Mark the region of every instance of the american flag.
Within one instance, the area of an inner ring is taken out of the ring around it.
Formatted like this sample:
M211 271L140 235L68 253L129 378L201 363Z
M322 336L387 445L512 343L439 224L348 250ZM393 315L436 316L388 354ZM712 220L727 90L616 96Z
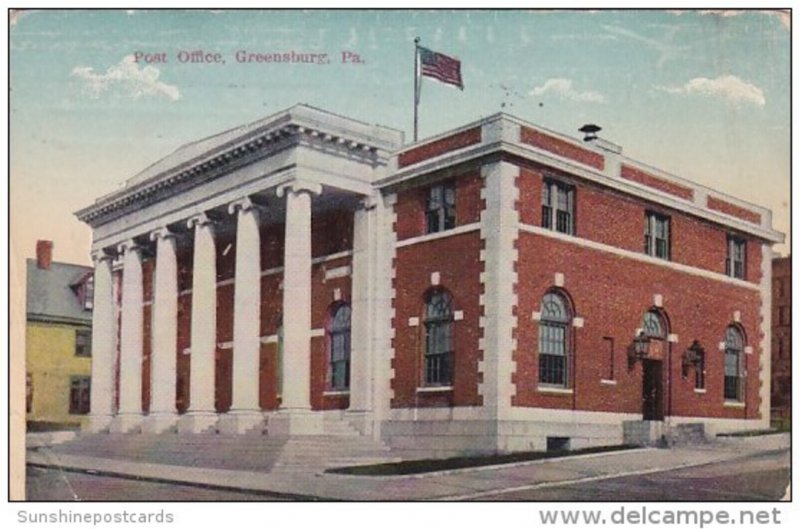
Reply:
M460 61L440 53L432 51L423 47L418 47L419 53L421 69L421 74L438 80L444 83L456 86L463 90L463 82L461 74L461 65Z

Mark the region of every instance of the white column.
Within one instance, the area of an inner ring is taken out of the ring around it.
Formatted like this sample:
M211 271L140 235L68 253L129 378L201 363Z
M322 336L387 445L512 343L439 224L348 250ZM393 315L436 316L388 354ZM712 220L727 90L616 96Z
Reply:
M92 363L89 431L98 432L107 430L112 420L114 393L113 389L116 355L116 327L113 291L112 257L102 251L93 252L92 258L95 264L93 281L94 285L92 339Z
M311 313L311 194L320 194L321 185L295 182L278 189L278 196L286 196L286 212L283 291L283 378L282 405L285 422L279 427L285 433L320 433L322 428L322 421L317 415L310 413L310 359Z
M376 263L373 249L377 246L376 233L376 200L365 197L354 214L351 300L352 304L350 396L348 413L350 421L357 425L362 433L367 434L371 433L371 423L368 418L372 410L373 389L371 348L375 313L374 293L375 269Z
M178 306L177 263L175 234L165 228L160 228L150 233L150 239L156 242L156 258L153 294L152 323L152 342L150 384L151 401L149 417L143 426L143 430L154 433L160 433L172 427L177 420L176 399L177 342L177 318Z
M262 423L264 417L259 404L260 328L260 287L261 275L260 248L261 248L257 208L248 197L231 203L228 212L237 216L236 253L234 293L234 303L232 397L231 410L221 418L219 430L232 433L242 433L251 429Z
M128 432L138 427L142 419L142 373L143 351L143 283L141 249L132 239L119 246L119 252L123 255L122 298L120 344L119 412L110 429L115 432Z
M216 253L212 222L204 213L189 219L187 226L194 229L194 241L190 346L190 400L188 412L182 419L178 426L181 432L198 433L208 429L216 423L217 417L215 406L215 366L217 295L216 280Z

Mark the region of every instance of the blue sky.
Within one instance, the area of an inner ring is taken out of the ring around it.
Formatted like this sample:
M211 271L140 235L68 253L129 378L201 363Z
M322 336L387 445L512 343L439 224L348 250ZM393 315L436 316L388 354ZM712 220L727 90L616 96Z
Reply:
M464 92L425 79L420 110L420 137L428 136L502 110L529 121L573 136L586 121L601 124L604 137L622 145L626 155L772 209L775 227L789 235L790 33L786 16L759 12L631 11L36 11L17 17L10 30L12 248L20 256L32 256L36 239L54 239L56 260L87 263L91 232L71 215L182 144L304 102L355 118L401 129L411 138L414 35L426 46L462 60ZM330 54L330 65L236 64L236 50L267 53L288 51ZM181 64L176 57L181 50L220 52L226 64ZM145 65L126 58L137 51L167 54L168 63ZM341 64L341 51L358 52L364 64Z

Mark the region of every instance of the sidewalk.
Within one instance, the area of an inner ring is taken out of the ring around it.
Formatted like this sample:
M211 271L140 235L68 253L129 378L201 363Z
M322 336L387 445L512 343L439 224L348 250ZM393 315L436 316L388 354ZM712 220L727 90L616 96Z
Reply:
M27 464L127 477L241 490L274 493L292 498L311 500L392 501L454 500L477 498L504 491L554 486L577 482L648 473L737 459L752 454L788 449L790 445L790 434L776 434L766 436L720 439L710 444L667 449L644 448L618 452L571 456L522 463L446 471L419 475L382 477L329 474L318 472L274 472L264 473L245 471L201 468L106 459L55 453L47 449L27 452Z

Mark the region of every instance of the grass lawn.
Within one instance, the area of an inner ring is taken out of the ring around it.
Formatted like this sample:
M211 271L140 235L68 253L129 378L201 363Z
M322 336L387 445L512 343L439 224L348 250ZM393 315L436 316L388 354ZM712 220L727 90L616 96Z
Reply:
M572 451L564 450L545 452L523 452L507 454L455 457L442 459L429 459L402 461L395 463L387 463L371 465L334 468L326 470L325 473L380 476L405 475L484 466L521 462L541 460L572 455L620 451L638 447L626 445L585 448Z

